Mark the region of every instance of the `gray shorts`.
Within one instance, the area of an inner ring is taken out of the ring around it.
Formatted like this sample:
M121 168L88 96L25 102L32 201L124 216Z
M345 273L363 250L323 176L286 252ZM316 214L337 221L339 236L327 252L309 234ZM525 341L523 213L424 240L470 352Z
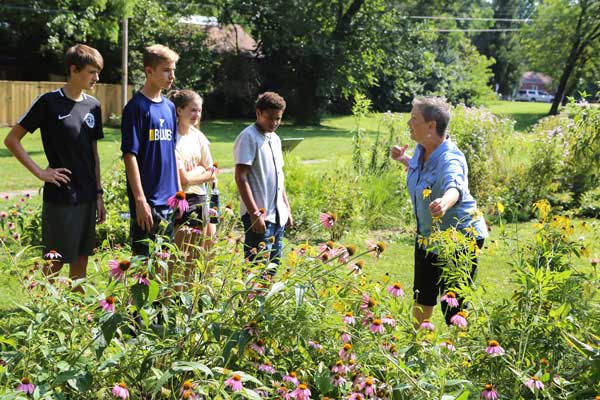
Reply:
M61 261L67 263L76 261L79 256L91 256L96 245L95 229L96 221L96 203L88 203L72 205L44 202L42 210L42 240L44 248L44 254L51 250L55 250L62 255Z

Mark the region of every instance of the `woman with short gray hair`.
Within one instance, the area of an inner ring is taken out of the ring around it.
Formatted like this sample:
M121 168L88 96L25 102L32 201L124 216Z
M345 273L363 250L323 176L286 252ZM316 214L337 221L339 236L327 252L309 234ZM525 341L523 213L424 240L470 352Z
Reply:
M453 292L445 293L448 284L442 277L442 261L434 249L426 247L435 222L441 231L454 227L476 240L479 250L488 234L484 219L476 213L477 205L468 188L468 169L465 157L446 132L451 117L450 107L444 99L436 97L419 97L414 100L408 124L411 138L417 143L413 157L407 154L408 145L394 146L391 150L392 158L403 163L407 169L407 183L417 223L417 240L415 241L414 296L415 303L413 313L418 326L431 318L439 294L446 293L441 299L441 307L447 324L451 324L451 320L463 308L463 300ZM477 256L473 250L464 249L472 252L471 278L475 275L477 264Z

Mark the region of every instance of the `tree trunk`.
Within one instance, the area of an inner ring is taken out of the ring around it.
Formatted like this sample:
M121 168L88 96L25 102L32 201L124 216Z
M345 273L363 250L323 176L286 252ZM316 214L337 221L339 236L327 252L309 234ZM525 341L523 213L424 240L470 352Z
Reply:
M579 40L577 40L573 45L569 58L568 58L555 95L552 104L549 115L556 115L558 112L558 107L562 102L564 98L568 81L576 65L580 55L581 51L579 44Z

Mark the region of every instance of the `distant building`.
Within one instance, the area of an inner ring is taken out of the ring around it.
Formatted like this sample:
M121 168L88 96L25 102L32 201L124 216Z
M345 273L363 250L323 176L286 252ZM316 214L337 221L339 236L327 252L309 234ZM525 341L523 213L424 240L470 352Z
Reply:
M545 91L549 93L553 94L554 92L552 85L552 78L544 74L536 72L529 71L524 73L521 79L521 84L518 90L538 90Z
M180 23L194 25L198 26L205 30L207 34L206 44L208 48L219 53L224 53L228 52L233 53L255 53L257 50L257 43L240 25L236 24L220 25L216 17L211 17L201 16L195 15L183 17L179 20Z

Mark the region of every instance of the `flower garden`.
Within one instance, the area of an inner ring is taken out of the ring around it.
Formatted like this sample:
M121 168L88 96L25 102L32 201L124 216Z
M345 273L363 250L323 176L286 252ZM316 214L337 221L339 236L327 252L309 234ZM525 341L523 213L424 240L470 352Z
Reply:
M98 227L99 247L88 268L88 278L74 282L62 277L50 280L42 275L42 264L61 257L58 253L39 254L39 203L33 199L10 196L2 201L0 220L2 274L18 284L2 288L11 292L9 305L0 309L0 398L5 399L348 399L596 399L600 394L600 278L598 274L600 195L597 186L600 169L600 111L572 104L563 115L542 120L528 133L515 132L511 121L495 117L485 109L455 108L451 131L470 162L471 188L494 234L481 257L506 249L497 261L509 263L510 294L499 297L498 288L477 278L469 288L459 284L468 278L469 258L457 256L457 248L472 244L455 230L435 232L431 244L454 263L444 272L456 285L440 299L453 307L458 294L470 303L447 327L436 308L434 319L415 327L412 318L412 283L392 268L378 275L371 271L382 263L412 270L412 259L394 259L394 246L414 242L414 224L404 188L405 171L387 159L388 144L404 140L404 126L392 115L383 116L381 133L369 134L362 128L364 113L356 107L352 161L326 172L312 170L290 158L286 165L287 187L298 228L288 235L284 259L273 278L264 272L270 266L244 262L241 227L232 183L224 182L223 196L231 203L221 205L216 242L209 251L199 246L192 279L184 277L186 254L162 237L151 243L152 255L147 262L130 256L126 238L128 222L119 213L126 201L122 171L115 169L104 174L108 222ZM528 235L512 229L520 221L528 221ZM380 232L401 227L401 240ZM519 159L519 151L527 153L527 160Z

